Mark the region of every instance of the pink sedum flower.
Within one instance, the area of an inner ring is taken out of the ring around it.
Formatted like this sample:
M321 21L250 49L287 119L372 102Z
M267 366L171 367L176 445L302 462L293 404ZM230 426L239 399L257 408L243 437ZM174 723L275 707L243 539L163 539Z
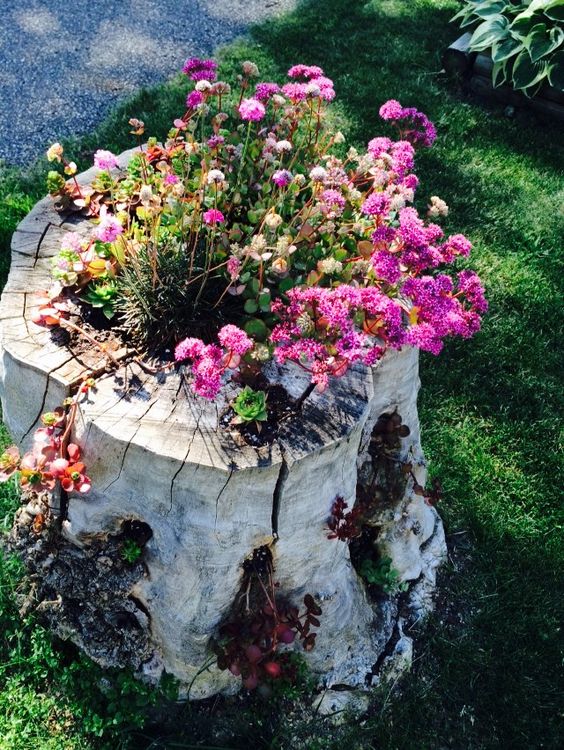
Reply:
M186 338L177 344L175 351L175 360L178 362L182 362L189 359L196 359L202 356L205 346L201 340L196 338Z
M100 222L94 231L94 236L103 243L111 243L115 241L117 237L123 234L124 230L120 222L112 215L108 213L107 207L104 204L100 210Z
M186 103L187 108L192 109L196 108L198 106L203 103L205 98L203 93L199 91L194 90L187 96Z
M287 170L278 170L273 173L271 180L279 187L285 187L292 182L293 176L291 172Z
M399 120L403 115L404 109L398 100L391 99L386 102L380 107L379 112L380 117L386 121L391 120Z
M222 327L218 334L218 339L222 346L240 356L244 356L253 346L253 342L243 330L232 324L227 325Z
M107 150L97 150L94 155L94 165L97 169L108 171L113 168L118 167L118 159L114 154Z
M239 107L239 112L243 120L251 122L257 122L264 118L266 111L264 106L257 98L249 98L247 99L243 99Z
M215 226L216 225L224 222L225 218L222 212L216 209L210 209L203 213L203 219L206 224Z
M288 76L291 78L304 78L307 80L324 76L324 71L318 66L310 66L302 64L298 64L291 67L288 71Z

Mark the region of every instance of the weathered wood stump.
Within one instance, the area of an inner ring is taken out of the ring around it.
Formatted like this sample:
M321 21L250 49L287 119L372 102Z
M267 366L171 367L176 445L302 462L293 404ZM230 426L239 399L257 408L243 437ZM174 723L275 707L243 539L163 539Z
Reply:
M98 373L97 388L82 408L74 431L94 486L89 496L71 497L58 548L50 545L44 555L34 552L54 594L42 607L57 633L74 641L103 665L131 664L155 679L164 668L190 687L191 698L238 689L241 680L212 666L201 671L210 658L209 643L240 591L243 563L259 546L268 545L273 557L276 580L287 598L298 603L310 592L324 608L316 648L305 656L320 685L363 686L379 679L372 668L394 650L405 653L410 641L402 636L397 594L369 601L363 581L353 569L347 544L328 539L327 518L338 494L354 505L358 482L367 482L372 469L368 446L377 418L397 410L412 432L402 443L402 456L409 456L420 483L424 481L425 467L420 445L416 399L419 386L417 349L388 353L372 371L358 368L334 382L325 394L313 393L304 403L302 414L284 423L274 444L257 449L244 444L236 433L218 425L227 396L210 403L186 393L175 371L156 378L132 362L108 373L99 351L80 358L52 332L30 322L35 293L49 286L49 263L66 231L90 231L89 221L56 213L49 198L39 202L18 228L13 238L12 269L1 302L1 396L5 422L18 444L28 444L42 412L59 405L88 372ZM397 501L377 511L378 547L383 555L390 557L401 581L409 582L408 603L418 616L430 608L436 570L445 554L444 534L438 513L414 492L411 480ZM135 575L112 556L111 540L129 522L141 522L150 537ZM266 377L282 384L293 398L302 395L309 381L300 368L270 366Z

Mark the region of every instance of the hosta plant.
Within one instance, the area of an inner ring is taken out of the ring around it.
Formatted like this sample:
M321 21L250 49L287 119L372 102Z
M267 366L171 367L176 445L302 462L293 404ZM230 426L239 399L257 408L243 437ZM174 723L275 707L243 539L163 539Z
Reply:
M474 335L487 305L478 276L470 270L445 271L470 252L471 244L463 235L445 236L436 220L447 213L446 203L434 195L423 218L412 205L418 180L414 172L415 148L432 146L436 130L424 114L391 99L380 108L380 116L399 137L375 136L364 149L346 148L344 136L331 128L328 107L335 95L333 83L318 66L294 65L285 84L261 80L256 65L246 61L234 85L218 79L217 63L192 57L183 67L190 84L185 106L162 144L152 137L144 144L144 124L136 119L129 121L140 146L126 166L108 151L98 150L93 158L98 174L90 185L80 185L59 143L50 148L48 157L60 167L59 180L50 174L49 184L58 206L88 215L93 221L91 235L68 233L60 252L53 260L54 285L34 320L41 325L69 324L68 298L101 308L140 356L147 353L164 357L172 350L176 361L190 375L193 391L209 400L215 398L224 383L238 370L244 383L251 385L266 361L293 362L310 374L312 385L322 390L356 363L373 366L389 349L410 345L438 354L446 337ZM234 407L240 421L264 420L263 404L252 404L247 390Z
M543 83L548 83L556 89L564 91L564 0L533 0L529 3L516 0L468 0L452 20L457 20L463 28L467 27L473 30L469 46L473 52L490 52L493 61L492 80L495 87L507 83L529 96L536 94Z

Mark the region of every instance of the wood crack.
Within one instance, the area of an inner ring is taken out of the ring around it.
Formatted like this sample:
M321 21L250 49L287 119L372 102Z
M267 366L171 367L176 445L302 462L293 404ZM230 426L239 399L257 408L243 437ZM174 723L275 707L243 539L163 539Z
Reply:
M278 523L280 507L283 489L286 481L289 475L289 470L283 449L279 442L279 446L282 456L282 460L280 469L273 494L273 498L271 518L272 534L274 542L278 541L279 535Z
M216 532L218 515L219 501L221 496L224 492L228 485L236 468L232 468L229 470L229 474L227 478L216 499L216 504L214 526L214 532Z
M114 484L118 482L121 476L125 462L129 449L141 427L142 420L153 406L156 402L156 400L152 400L146 409L137 419L138 424L137 425L132 436L130 437L122 457L119 471L117 477L108 484L101 492L106 493Z
M175 473L171 481L170 490L170 506L168 511L166 515L169 515L172 510L173 504L173 491L175 482L178 476L184 467L189 455L196 436L196 434L199 430L199 425L202 415L201 411L197 418L195 428L184 458L182 461L180 466Z

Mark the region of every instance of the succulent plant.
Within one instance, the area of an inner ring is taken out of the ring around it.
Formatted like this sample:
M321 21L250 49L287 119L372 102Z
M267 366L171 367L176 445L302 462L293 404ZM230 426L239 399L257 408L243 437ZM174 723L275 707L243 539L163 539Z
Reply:
M265 391L255 391L247 385L238 395L233 403L233 408L236 413L233 423L237 424L266 421L268 417L267 415L266 396Z

